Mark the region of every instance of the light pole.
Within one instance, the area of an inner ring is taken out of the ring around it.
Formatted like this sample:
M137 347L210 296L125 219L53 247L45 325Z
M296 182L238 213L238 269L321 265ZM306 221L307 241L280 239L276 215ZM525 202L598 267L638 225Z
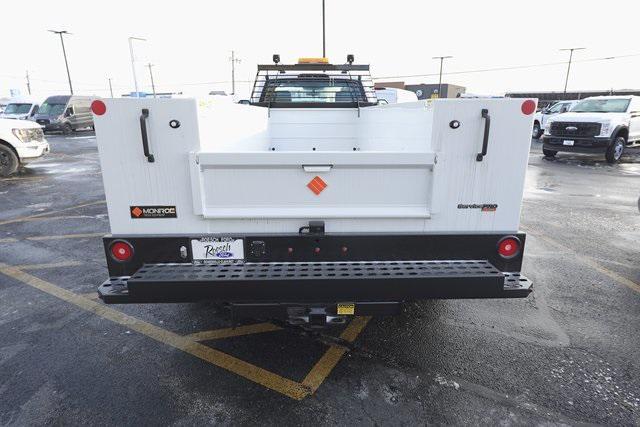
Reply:
M153 97L156 98L156 94L154 81L153 76L152 68L154 65L150 63L148 63L147 66L149 69L150 76L151 82L152 87Z
M570 71L571 67L573 52L576 50L583 50L587 48L579 47L575 47L573 48L568 48L560 49L560 51L570 51L569 62L568 60L568 65L565 82L564 91L563 93L566 95L569 76Z
M322 34L323 54L323 58L326 57L326 52L325 33L325 0L322 0Z
M131 60L133 77L134 82L135 94L136 97L139 97L138 87L137 80L135 65L135 59L133 47L133 43L131 43L135 40L142 41L146 41L146 39L137 37L129 37L128 40Z
M235 95L235 64L241 62L241 60L235 57L235 53L232 49L231 53L231 57L228 59L231 61L232 69L231 67L232 86L232 90L231 95Z
M31 95L31 90L29 74L28 69L26 72L26 83L28 91L28 94Z
M70 33L65 30L58 31L54 30L48 30L48 31L59 35L62 47L63 54L67 73L70 92L73 96L73 89L70 74L68 62L66 54L66 51L64 43L63 34L66 34L71 35L71 33Z
M110 93L111 98L113 98L112 80L111 78L110 78L108 78L108 81Z
M436 57L432 57L432 59L439 59L440 61L439 81L438 86L438 98L442 97L441 96L442 90L442 79L443 65L444 59L448 59L453 57L451 56L434 56Z

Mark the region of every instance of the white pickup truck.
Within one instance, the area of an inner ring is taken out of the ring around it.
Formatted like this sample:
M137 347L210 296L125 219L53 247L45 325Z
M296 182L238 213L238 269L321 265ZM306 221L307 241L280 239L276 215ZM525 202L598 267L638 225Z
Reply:
M571 111L556 116L548 120L543 139L543 154L548 157L553 157L560 151L583 153L603 153L607 162L612 163L618 162L626 148L640 144L640 96L599 96L584 99L574 106Z
M41 126L31 121L27 120L4 119L0 118L0 176L6 177L14 173L20 166L43 156L49 152L49 144L45 139Z
M543 134L549 120L553 117L571 110L579 101L577 100L570 100L566 101L559 101L534 114L534 121L532 131L532 137L535 139L539 139Z
M213 300L226 303L236 317L282 318L291 323L318 326L343 322L348 315L397 314L403 302L429 298L526 298L533 285L521 272L526 235L518 229L535 99L442 99L383 105L377 103L368 65L334 65L322 59L292 65L274 64L260 65L249 105L199 103L192 99L102 99L92 103L111 231L103 240L109 277L99 288L99 297L106 303L175 302Z

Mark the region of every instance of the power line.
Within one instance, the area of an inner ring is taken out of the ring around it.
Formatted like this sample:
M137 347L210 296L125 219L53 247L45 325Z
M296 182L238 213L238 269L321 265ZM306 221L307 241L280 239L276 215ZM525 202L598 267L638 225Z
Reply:
M498 71L535 68L550 66L566 65L568 61L560 61L558 62L554 62L534 64L510 66L496 67L489 68L446 72L442 75L449 75L468 74ZM593 58L573 61L574 63L579 62L591 62L608 60L640 56L639 52L634 54L622 55L598 58ZM426 74L404 75L375 77L373 80L402 78L423 77L439 76L439 73L428 73Z

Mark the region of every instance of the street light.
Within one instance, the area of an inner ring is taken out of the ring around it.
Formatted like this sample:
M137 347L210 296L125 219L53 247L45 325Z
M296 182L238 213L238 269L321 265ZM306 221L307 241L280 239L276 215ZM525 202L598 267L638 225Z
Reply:
M63 34L66 34L71 35L71 33L70 33L65 30L58 31L54 30L48 30L48 31L59 35L62 47L63 54L67 73L70 92L73 96L73 89L70 74L68 62L66 54L66 51L64 43Z
M564 95L565 93L566 95L569 76L572 60L573 52L576 50L583 50L587 48L579 47L576 47L572 48L568 48L560 49L560 51L570 51L570 54L568 64L567 72L565 82L564 91Z
M443 63L444 59L448 59L453 57L451 56L434 56L436 57L432 57L432 59L439 59L440 61L439 84L438 82L438 98L442 97L441 96L442 90L442 81Z
M139 97L138 87L137 80L135 65L135 59L132 40L144 41L148 41L146 39L137 37L129 37L128 40L131 60L133 77L134 80L135 94L136 97Z

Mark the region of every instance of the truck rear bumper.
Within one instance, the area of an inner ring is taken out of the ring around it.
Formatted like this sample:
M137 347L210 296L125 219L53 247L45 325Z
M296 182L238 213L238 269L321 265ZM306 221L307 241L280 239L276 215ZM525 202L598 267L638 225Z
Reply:
M370 301L405 301L434 298L502 298L525 297L532 291L532 282L518 273L501 272L486 260L448 260L438 261L421 261L285 262L197 265L186 263L144 264L134 275L108 279L99 287L99 297L107 303L185 302L193 301L212 300L234 303L256 302L307 303L333 301L363 302Z

